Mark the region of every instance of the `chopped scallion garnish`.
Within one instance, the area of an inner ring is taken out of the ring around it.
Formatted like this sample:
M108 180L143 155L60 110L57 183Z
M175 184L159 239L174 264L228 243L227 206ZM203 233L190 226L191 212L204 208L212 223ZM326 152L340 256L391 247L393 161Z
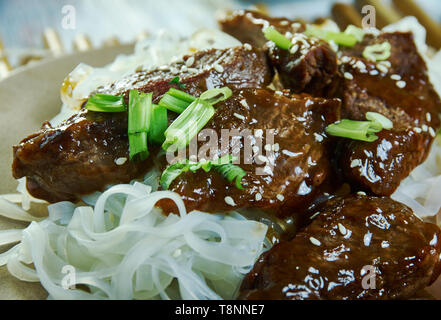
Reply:
M122 95L116 96L105 94L96 94L89 98L84 108L91 111L100 112L123 112L127 109Z
M215 112L213 105L201 99L197 99L190 104L168 128L165 132L165 141L161 147L166 151L174 152L178 149L186 147L193 137L197 135L198 133L207 123L211 119Z
M129 94L128 128L129 142L130 160L139 161L145 160L148 156L147 135L150 125L153 107L152 100L152 93L141 93L136 90L131 90Z
M160 181L161 186L164 190L168 190L173 181L180 175L188 171L195 173L196 171L201 169L208 173L212 169L224 176L231 184L234 181L237 188L242 189L241 180L247 174L244 170L238 166L231 164L237 158L228 155L212 161L191 162L186 159L171 165L165 169L161 176Z
M369 112L365 115L368 121L359 121L344 119L328 126L326 129L326 133L330 135L335 136L357 140L363 141L372 142L378 139L378 136L374 134L385 129L389 130L393 127L393 123L387 118L380 114L373 112Z
M186 85L180 82L180 77L176 76L178 77L173 78L169 83L170 84L175 84L181 88L184 89L186 88Z
M365 34L364 30L353 25L349 25L345 30L344 33L346 34L350 34L356 37L356 38L358 42L362 42L365 35Z
M232 90L227 87L223 87L221 88L217 88L208 90L201 94L200 99L201 99L213 105L225 100L231 97L232 95Z
M325 30L317 27L312 26L308 26L305 32L306 35L328 41L333 41L339 45L350 47L354 46L357 42L357 39L354 35L342 32L337 32Z
M176 88L171 88L162 98L159 103L159 105L164 107L172 111L177 113L181 113L197 98L180 90L174 89Z
M378 61L382 61L386 60L390 57L391 53L391 44L388 42L382 42L384 43L368 46L366 47L363 52L363 57L369 60L374 62Z
M285 36L272 27L268 27L263 30L263 31L265 38L273 42L280 48L285 50L289 50L293 45L291 41Z
M151 124L148 133L149 139L152 143L160 145L165 141L165 136L164 134L168 126L167 109L163 107L158 105L154 105L153 108L151 120Z

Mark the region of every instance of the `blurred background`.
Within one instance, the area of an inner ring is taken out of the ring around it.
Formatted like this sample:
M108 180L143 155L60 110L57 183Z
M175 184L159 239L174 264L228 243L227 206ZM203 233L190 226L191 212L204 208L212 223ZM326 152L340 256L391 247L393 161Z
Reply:
M374 5L377 9L377 23L380 27L384 24L393 22L406 15L416 15L423 24L430 24L429 33L433 47L439 49L441 43L436 43L441 37L441 0L435 0L302 0L262 0L258 1L242 0L0 0L0 78L7 76L11 70L35 61L76 51L83 51L98 47L132 43L162 29L166 29L183 36L189 35L200 27L216 27L215 14L222 10L238 8L256 8L276 16L284 16L290 18L299 17L308 21L320 17L332 17L342 26L349 23L355 23L360 20L361 7L367 4Z

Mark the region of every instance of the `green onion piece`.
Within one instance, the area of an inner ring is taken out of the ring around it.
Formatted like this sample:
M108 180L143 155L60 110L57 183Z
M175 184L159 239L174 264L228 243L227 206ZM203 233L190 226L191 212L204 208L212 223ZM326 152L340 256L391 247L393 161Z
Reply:
M378 113L374 112L367 112L366 115L366 119L374 122L378 122L381 126L384 130L385 129L389 130L393 128L393 122L386 117Z
M135 133L129 134L128 139L129 137L129 150L130 160L136 162L138 162L143 161L148 158L149 154L147 146L147 133L145 132L141 132L139 133Z
M127 110L124 100L123 95L117 96L110 95L104 94L96 94L89 98L84 108L91 111L100 112L123 112Z
M326 133L330 135L335 136L370 142L376 141L379 137L374 134L381 131L384 129L390 129L393 127L393 123L386 117L378 113L372 112L367 112L366 117L369 121L359 121L344 119L328 126L326 129Z
M326 129L326 133L330 135L335 136L357 140L363 141L372 142L378 139L378 138L373 132L369 130L371 123L370 121L357 121L345 119L330 125Z
M180 82L180 77L176 76L178 77L173 78L169 83L170 84L175 84L179 86L180 88L185 89L186 87L186 85Z
M273 42L280 48L285 50L289 50L293 45L291 41L286 37L272 27L268 27L263 30L265 38Z
M147 143L147 133L150 126L152 112L153 108L152 99L152 93L141 93L136 90L131 90L129 94L128 128L130 161L144 161L149 155Z
M353 47L357 42L357 38L354 35L341 32L336 32L324 30L317 27L309 26L308 26L306 32L305 30L305 34L311 37L315 37L328 41L334 41L336 44L349 47Z
M221 87L223 88L212 89L208 90L201 94L200 99L201 99L213 105L217 103L225 100L231 97L232 95L232 90L227 87Z
M198 133L214 115L215 111L214 107L209 103L201 99L197 99L190 104L168 128L165 132L165 141L161 147L166 151L174 152L178 149L186 147L193 137L197 135Z
M388 42L382 42L384 43L368 46L366 47L363 52L363 57L369 60L374 62L377 61L382 61L386 60L390 57L391 53L391 44Z
M189 94L177 89L171 88L162 98L159 103L159 105L168 109L171 111L178 113L182 113L196 98Z
M356 38L358 42L362 42L365 35L365 34L364 30L353 25L349 25L344 32L346 34L350 34L356 37Z
M171 165L165 169L161 176L160 181L161 186L164 190L168 190L172 182L179 176L185 172L190 171L194 173L198 170L203 169L206 173L213 169L221 174L231 183L234 181L237 188L242 189L241 180L246 174L245 170L231 163L237 159L229 154L217 160L200 162L191 162L186 159Z
M246 175L246 173L243 169L236 165L234 165L230 163L231 164L226 164L218 166L215 167L214 170L219 173L231 183L234 181L235 183L236 188L242 190L244 189L241 183L242 178Z
M151 143L161 145L165 140L165 136L164 134L168 126L167 109L163 107L158 105L154 105L153 108L151 121L151 125L149 129L148 136Z

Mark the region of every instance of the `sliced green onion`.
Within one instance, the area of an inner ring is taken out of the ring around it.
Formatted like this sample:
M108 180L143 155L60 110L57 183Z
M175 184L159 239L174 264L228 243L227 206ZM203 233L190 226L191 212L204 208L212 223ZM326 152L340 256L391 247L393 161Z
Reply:
M323 40L330 41L334 41L336 44L344 46L350 47L354 46L357 42L357 38L354 35L341 32L335 32L326 30L316 27L312 26L308 26L305 32L307 36L319 38Z
M148 137L151 142L152 143L160 145L165 141L165 136L164 134L168 126L167 109L163 107L158 105L154 105L153 108L151 120L151 124L149 128Z
M220 158L220 159L212 161L196 162L191 162L187 159L184 160L171 165L165 169L161 176L160 181L161 186L164 190L168 190L173 181L179 176L185 172L190 171L194 173L198 170L203 169L206 173L213 169L221 174L231 183L234 181L237 188L242 189L241 180L247 174L244 170L238 166L231 164L237 158L228 155Z
M369 121L359 121L344 119L328 126L326 129L326 133L330 135L335 136L357 140L363 141L372 142L379 138L374 134L381 131L384 129L390 129L393 127L393 123L387 118L377 113L371 112L366 113L366 117Z
M165 132L165 141L161 147L166 151L174 152L178 149L186 147L193 137L197 135L198 133L207 123L213 116L215 112L213 105L201 99L197 99L190 104L168 128Z
M234 181L235 183L236 188L243 190L244 189L241 183L242 178L246 175L246 173L243 169L236 165L230 163L228 164L220 165L215 167L214 170L219 173L231 183Z
M178 113L182 113L196 98L195 97L180 90L175 89L171 88L162 98L159 103L159 105L168 109L171 111Z
M173 78L169 83L170 84L175 84L179 86L180 88L185 89L186 87L186 85L180 82L180 77L176 76L178 77Z
M265 38L273 42L280 48L285 50L289 50L293 45L291 41L285 36L272 27L268 27L263 30L263 31Z
M367 112L366 115L366 119L372 121L380 123L383 129L385 129L389 130L393 128L393 123L391 120L384 116L378 113L374 112Z
M383 61L388 59L391 55L391 44L388 42L382 42L384 43L368 46L366 47L363 52L363 57L369 60L374 62L377 61Z
M96 94L89 98L84 108L91 111L100 112L123 112L127 110L124 100L123 95L117 96L110 95L104 94Z
M152 100L152 93L141 93L136 90L131 90L129 94L128 128L130 160L136 161L140 161L144 160L148 157L147 134L150 125L153 107Z
M371 123L370 121L357 121L345 119L330 125L326 129L326 133L330 135L335 136L357 140L372 142L378 139L376 135L369 131Z
M212 89L208 90L201 94L200 99L201 99L213 105L225 100L231 97L232 95L232 90L227 87L221 87L223 88Z
M345 34L349 34L355 36L358 42L362 42L365 35L365 34L364 30L353 25L349 25L345 30L344 32Z
M149 154L147 146L147 133L145 132L139 132L141 133L137 133L129 134L128 139L129 137L129 150L130 160L136 162L144 161L144 160L148 158Z

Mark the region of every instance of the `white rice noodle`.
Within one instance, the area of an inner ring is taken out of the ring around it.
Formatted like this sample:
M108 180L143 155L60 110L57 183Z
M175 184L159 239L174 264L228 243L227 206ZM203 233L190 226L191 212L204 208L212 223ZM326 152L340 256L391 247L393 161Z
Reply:
M227 215L210 214L198 211L187 213L184 203L178 194L168 191L151 192L152 187L142 183L137 182L127 185L117 185L100 194L90 195L86 200L91 206L76 207L71 202L62 202L48 206L49 218L39 222L33 222L24 230L9 230L0 232L0 245L18 243L8 251L0 255L0 265L6 265L11 274L24 281L40 281L52 299L212 299L233 298L244 275L249 271L265 248L266 224L248 220L234 212ZM176 203L178 212L167 217L154 205L165 198ZM81 284L89 287L90 292L72 288L72 284L76 286Z

